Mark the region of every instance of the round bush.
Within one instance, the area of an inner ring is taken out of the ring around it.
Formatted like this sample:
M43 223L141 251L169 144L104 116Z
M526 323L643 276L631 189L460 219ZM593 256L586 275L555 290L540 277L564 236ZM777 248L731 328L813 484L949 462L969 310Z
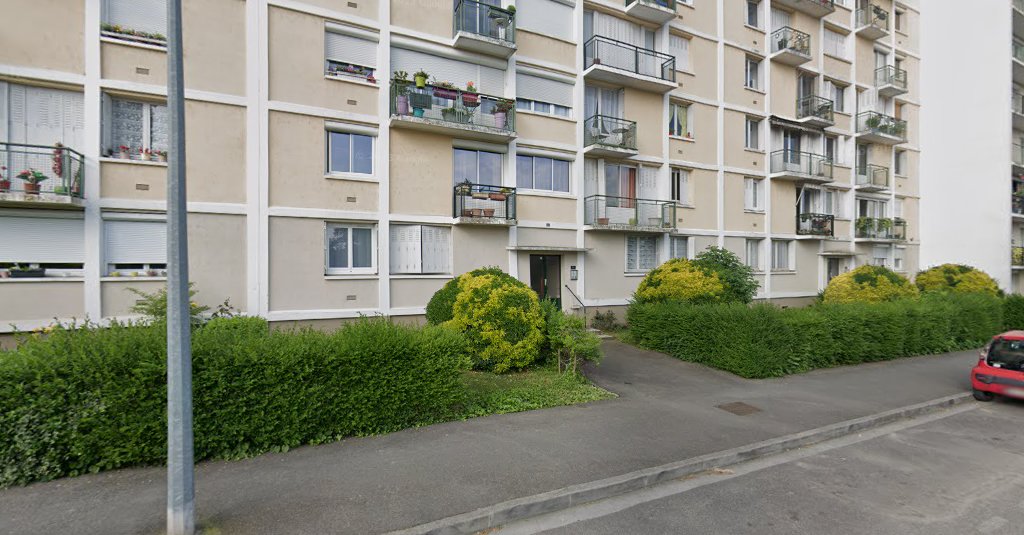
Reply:
M524 368L538 359L544 340L543 330L544 320L538 298L534 291L521 282L511 277L488 274L474 275L470 273L460 276L458 280L458 293L453 308L453 318L445 324L464 332L471 348L470 352L474 368L491 370L497 373Z
M701 303L716 302L722 300L725 293L725 288L717 273L699 268L686 259L676 258L668 261L648 273L640 283L634 295L634 302L641 303L662 302L672 300L693 303Z
M892 301L903 298L910 298L918 296L918 290L908 279L887 268L881 266L863 265L832 279L823 293L823 302L828 303L878 302Z
M970 266L957 264L944 264L919 272L915 279L916 287L922 292L984 293L995 296L999 295L999 288L997 283L986 273Z
M456 277L447 283L432 296L425 309L426 320L431 324L439 325L452 319L454 304L459 291L458 285L460 277ZM475 276L487 274L501 278L511 283L522 283L504 272L496 266L488 266L471 271L461 276Z
M697 255L691 263L707 273L715 273L725 289L721 300L728 302L750 303L755 295L759 286L753 275L753 269L743 263L737 255L723 248L711 246Z

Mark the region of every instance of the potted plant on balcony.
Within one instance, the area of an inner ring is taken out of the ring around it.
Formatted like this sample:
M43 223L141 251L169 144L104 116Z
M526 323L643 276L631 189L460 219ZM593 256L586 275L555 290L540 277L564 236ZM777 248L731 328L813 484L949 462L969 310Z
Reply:
M405 71L394 71L392 80L395 88L396 100L396 113L401 116L409 115L410 106L409 103L410 83L408 79L408 73Z
M125 145L120 145L118 149L118 157L121 159L130 159L130 148Z
M506 187L502 187L498 192L493 192L489 193L489 199L497 201L505 201L508 195L512 192L511 188Z
M489 199L489 193L485 191L472 191L472 193L470 194L472 198L480 200L484 200Z
M855 224L856 231L858 236L867 236L874 226L874 222L873 218L867 217L860 217L856 219Z
M25 181L24 190L26 194L38 194L40 190L40 183L48 178L46 175L39 171L30 168L23 171L16 176L24 181Z
M480 103L477 89L472 81L468 81L465 91L462 94L462 101L465 106L471 108L477 107Z
M431 82L434 87L433 93L434 97L450 100L456 100L459 94L458 91L452 82L446 81L439 81L435 79Z
M493 21L496 26L503 27L507 26L511 21L515 13L515 6L509 6L503 10L497 9L490 9L488 15L489 18Z
M464 181L456 185L456 193L461 196L467 196L471 194L472 190L472 183L468 180L464 180Z
M611 220L607 217L599 217L596 219L598 225L609 225L610 221Z
M483 217L491 218L494 217L495 212L495 208L483 208L482 211Z
M441 113L444 120L448 122L463 123L469 123L471 118L470 113L464 110L452 106L442 109Z
M495 128L504 129L507 121L507 113L515 106L515 101L510 99L499 99L496 104L493 112L494 118Z
M872 114L867 117L865 122L866 126L871 129L877 129L881 123L881 116L877 114Z
M45 268L33 267L30 265L16 264L9 268L8 271L11 278L41 278L45 276Z
M0 166L0 193L9 191L11 183L9 179L5 178L3 175L7 168L6 166Z
M413 74L414 80L417 88L424 88L427 80L430 76L427 72L422 69Z
M161 150L157 150L152 152L156 156L156 161L163 163L167 163L167 151Z

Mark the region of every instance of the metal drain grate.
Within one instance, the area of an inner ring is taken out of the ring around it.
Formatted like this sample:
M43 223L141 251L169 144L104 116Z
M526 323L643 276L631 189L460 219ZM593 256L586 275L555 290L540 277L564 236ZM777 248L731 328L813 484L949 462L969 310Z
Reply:
M758 407L742 402L733 402L716 406L718 408L738 416L746 416L762 411Z

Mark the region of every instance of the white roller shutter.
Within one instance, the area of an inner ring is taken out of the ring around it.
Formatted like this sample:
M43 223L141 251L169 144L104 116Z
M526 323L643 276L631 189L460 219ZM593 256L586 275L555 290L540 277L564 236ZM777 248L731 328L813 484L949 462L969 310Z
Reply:
M451 231L450 227L428 226L422 226L422 272L436 274L451 273L451 254L450 237Z
M105 220L103 225L104 229L104 240L105 262L109 264L161 264L166 263L166 222L160 221Z
M670 52L675 58L675 69L682 71L689 70L689 49L690 39L682 36L674 35L670 35Z
M3 230L0 234L0 263L84 263L84 220L79 218L56 218L12 217L0 216L0 226Z
M420 225L392 225L389 230L390 246L390 272L394 274L420 273L422 265L421 256Z
M772 31L791 26L790 13L773 7L771 11L771 27Z
M645 199L655 199L660 197L657 191L657 184L658 168L651 166L641 166L639 174L639 184L637 197Z
M504 79L505 71L499 69L451 59L406 49L392 48L392 70L404 70L411 74L422 69L439 81L449 81L459 88L464 88L469 81L473 81L479 92L492 95L504 95Z
M325 34L325 53L326 59L368 67L376 68L376 42L371 41L352 36L334 32L327 30Z
M164 35L167 33L167 23L166 19L167 11L166 0L103 0L102 11L103 22L133 30Z
M573 94L573 85L545 78L517 73L516 78L516 86L517 96L523 98L531 100L555 104L572 108Z
M516 23L518 28L568 41L573 41L573 7L554 0L517 0Z

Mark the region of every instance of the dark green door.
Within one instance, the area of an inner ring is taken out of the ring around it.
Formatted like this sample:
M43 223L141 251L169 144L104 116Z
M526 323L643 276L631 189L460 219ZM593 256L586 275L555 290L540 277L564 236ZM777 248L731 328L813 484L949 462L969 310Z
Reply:
M537 293L540 299L547 299L555 302L557 306L561 308L560 290L561 286L561 255L530 255L530 276L531 286Z

